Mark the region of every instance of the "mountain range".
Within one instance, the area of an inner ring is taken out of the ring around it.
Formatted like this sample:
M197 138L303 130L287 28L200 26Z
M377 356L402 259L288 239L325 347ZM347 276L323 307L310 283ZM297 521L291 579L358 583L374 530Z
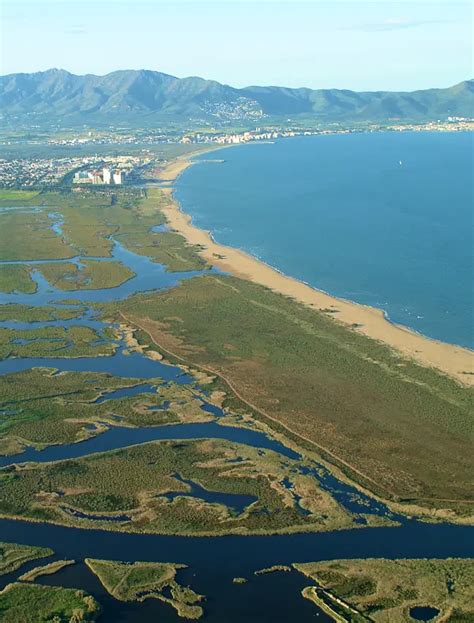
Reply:
M10 74L0 77L0 106L4 119L25 119L92 122L103 119L156 122L168 120L185 121L201 121L213 123L251 122L263 119L310 119L323 122L345 122L426 121L451 116L472 117L474 108L474 80L465 81L449 88L421 90L410 92L392 92L384 91L364 92L336 89L319 89L252 86L238 89L218 82L197 77L179 78L161 72L146 70L120 70L102 76L92 75L75 75L60 69L51 69L43 72Z

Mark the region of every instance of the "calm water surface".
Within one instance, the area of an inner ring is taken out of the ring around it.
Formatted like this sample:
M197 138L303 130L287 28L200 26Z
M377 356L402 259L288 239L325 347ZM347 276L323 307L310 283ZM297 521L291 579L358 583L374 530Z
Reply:
M211 231L218 242L243 249L290 275L332 294L383 309L394 322L401 323L434 338L474 348L472 313L473 291L473 168L472 133L418 133L383 133L302 137L280 140L272 144L251 144L212 154L215 162L206 162L207 156L200 156L201 164L184 171L177 184L176 197L198 227ZM224 159L224 163L215 163L216 156Z

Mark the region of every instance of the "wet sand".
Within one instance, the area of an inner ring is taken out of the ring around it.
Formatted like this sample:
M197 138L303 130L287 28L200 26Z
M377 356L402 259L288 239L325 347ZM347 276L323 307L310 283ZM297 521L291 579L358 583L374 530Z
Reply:
M208 232L198 228L192 224L190 216L183 212L174 199L163 211L171 228L181 233L189 243L203 246L201 254L208 262L222 270L244 279L260 284L318 310L331 310L328 314L333 319L371 338L384 342L404 356L414 360L423 365L434 368L452 377L463 385L474 386L474 352L465 348L431 339L415 332L403 326L392 323L386 319L382 310L337 298L286 275L243 251L216 243ZM172 198L173 183L184 170L193 164L191 159L193 154L187 154L169 163L161 172L161 178L169 183L162 186L162 191Z

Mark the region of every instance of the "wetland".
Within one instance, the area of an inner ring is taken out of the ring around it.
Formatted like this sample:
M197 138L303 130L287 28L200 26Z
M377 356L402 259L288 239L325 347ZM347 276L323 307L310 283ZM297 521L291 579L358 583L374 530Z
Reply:
M266 289L216 271L180 235L168 229L159 208L171 199L158 189L125 189L114 198L102 191L24 196L24 206L2 211L0 279L0 529L5 566L0 605L11 618L28 599L40 608L82 608L91 621L103 610L99 620L139 621L205 617L210 621L238 621L258 611L259 621L312 620L332 620L323 608L300 595L314 576L277 567L349 556L428 558L473 555L472 527L443 521L469 523L470 511L465 478L470 464L463 451L470 392L434 371L400 359L380 345L335 324L324 313L305 308ZM441 500L448 485L440 475L428 486L434 462L440 460L440 436L446 441L444 452L455 452L457 479L448 502ZM408 439L400 431L416 410L420 432L431 417L430 435ZM21 578L41 555L58 566L28 582ZM433 451L402 472L401 462L421 449ZM352 412L352 439L340 420L336 430L328 422ZM399 435L390 451L382 444L389 427ZM273 606L263 613L259 603L277 592ZM375 434L366 448L361 445L369 425ZM276 572L254 576L256 570L275 566ZM429 607L422 593L413 607ZM235 577L251 578L244 585L231 582ZM370 392L372 400L364 412L361 405ZM113 588L126 576L122 594ZM437 522L432 524L413 520L413 516ZM396 406L404 394L403 413ZM272 347L278 334L279 353Z

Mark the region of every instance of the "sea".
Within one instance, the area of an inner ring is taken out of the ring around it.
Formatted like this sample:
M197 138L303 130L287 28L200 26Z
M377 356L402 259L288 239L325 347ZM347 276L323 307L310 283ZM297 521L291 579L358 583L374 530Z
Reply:
M178 178L175 197L197 226L210 231L217 242L242 249L287 274L333 295L382 309L390 321L404 325L429 337L474 349L473 307L473 132L373 132L293 137L265 143L251 143L202 155Z

